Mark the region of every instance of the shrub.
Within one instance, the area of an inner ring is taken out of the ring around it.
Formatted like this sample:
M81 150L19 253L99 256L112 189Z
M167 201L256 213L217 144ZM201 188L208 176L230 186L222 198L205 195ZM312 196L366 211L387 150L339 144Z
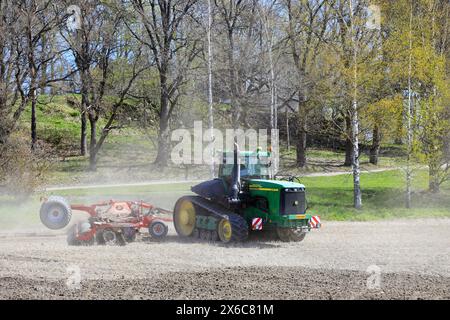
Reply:
M31 150L29 142L23 135L18 134L14 134L4 143L0 145L0 193L7 194L19 199L23 199L29 196L43 184L51 162L48 160L46 146L41 143L36 146L35 150Z

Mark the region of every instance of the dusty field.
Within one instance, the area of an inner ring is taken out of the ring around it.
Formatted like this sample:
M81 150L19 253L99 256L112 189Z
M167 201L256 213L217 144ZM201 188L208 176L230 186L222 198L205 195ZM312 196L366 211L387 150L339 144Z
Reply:
M340 222L326 222L323 229L310 233L302 243L252 242L234 246L193 242L180 242L173 234L163 243L143 241L131 244L125 247L67 247L64 235L39 230L33 235L14 235L0 234L0 298L43 299L168 299L225 298L276 299L450 299L450 219L426 219L360 223Z

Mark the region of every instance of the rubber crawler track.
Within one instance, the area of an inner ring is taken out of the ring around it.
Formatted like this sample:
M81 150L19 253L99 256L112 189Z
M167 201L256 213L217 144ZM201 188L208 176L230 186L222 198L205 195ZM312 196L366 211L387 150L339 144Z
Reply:
M217 204L213 203L208 200L198 196L188 196L183 198L188 200L192 202L196 207L202 209L199 210L201 215L209 215L214 216L219 219L225 219L229 220L232 226L232 238L230 242L242 242L247 240L249 234L247 222L241 216L230 211ZM213 239L216 239L215 235Z

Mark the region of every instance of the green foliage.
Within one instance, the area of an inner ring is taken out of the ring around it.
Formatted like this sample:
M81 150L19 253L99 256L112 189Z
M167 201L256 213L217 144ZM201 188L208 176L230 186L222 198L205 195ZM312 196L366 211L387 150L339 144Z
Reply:
M438 190L440 185L447 177L447 172L443 171L443 166L449 158L446 142L449 137L450 128L449 115L449 103L450 93L448 68L446 64L445 49L441 44L440 37L445 36L446 26L436 22L447 19L445 7L448 13L448 3L433 0L409 1L403 0L401 1L381 1L385 14L385 24L390 27L389 36L384 40L385 47L384 54L389 73L390 82L400 85L401 94L405 95L404 90L408 88L408 79L410 79L413 98L412 108L413 138L413 148L414 156L420 161L429 166L429 181L430 189ZM405 107L399 103L400 110ZM408 68L411 63L411 72ZM412 12L413 18L409 20Z

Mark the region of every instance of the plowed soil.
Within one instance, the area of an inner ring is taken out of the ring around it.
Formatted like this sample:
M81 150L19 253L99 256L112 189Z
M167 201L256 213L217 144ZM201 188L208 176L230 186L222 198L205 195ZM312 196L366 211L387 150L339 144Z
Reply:
M106 246L70 247L66 244L65 236L60 233L40 229L33 233L28 233L0 234L0 299L250 299L450 299L450 219L408 220L367 222L324 222L323 229L312 231L301 243L284 243L276 241L252 241L241 244L227 245L180 240L172 230L165 242L154 242L143 239L123 247Z

